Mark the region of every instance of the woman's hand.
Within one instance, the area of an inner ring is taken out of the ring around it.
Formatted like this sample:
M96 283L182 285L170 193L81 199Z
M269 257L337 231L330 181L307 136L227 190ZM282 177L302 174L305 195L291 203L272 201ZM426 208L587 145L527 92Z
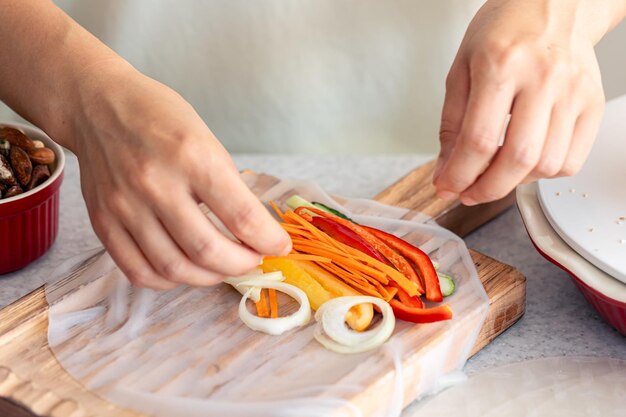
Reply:
M0 98L25 117L40 127L56 141L77 153L80 162L82 190L95 231L119 267L135 285L167 290L181 283L202 286L219 282L224 275L242 274L258 266L263 254L287 254L292 246L289 237L242 181L230 157L209 129L186 101L171 89L139 73L120 57L81 27L49 0L0 0L6 24L0 26ZM203 201L239 241L231 240L217 229L197 206Z
M229 155L189 104L171 89L123 65L119 72L90 67L88 81L80 90L79 112L72 119L73 135L71 141L80 161L82 190L95 231L119 267L135 285L166 289L181 283L203 286L219 282L224 275L240 275L256 267L264 254L287 254L292 246L289 237L242 181ZM241 242L236 242L223 235L208 219L197 206L203 201ZM100 73L106 76L93 76Z
M463 204L472 205L502 198L521 182L574 174L581 168L592 146L602 117L604 97L598 65L593 48L595 43L616 23L615 16L622 16L624 1L602 0L559 1L547 0L489 0L480 10L470 24L448 76L440 133L441 148L434 181L440 197L448 199L459 195ZM510 113L510 122L506 128L506 120ZM503 145L499 146L503 134Z
M135 285L167 290L181 283L202 286L219 282L224 275L242 274L256 267L264 254L287 254L292 246L289 237L242 181L229 155L189 104L174 91L122 64L112 70L110 62L88 68L81 76L78 99L72 106L76 111L71 119L67 145L77 153L80 164L82 190L95 231L119 267ZM240 242L236 242L223 235L197 207L201 201L208 206Z

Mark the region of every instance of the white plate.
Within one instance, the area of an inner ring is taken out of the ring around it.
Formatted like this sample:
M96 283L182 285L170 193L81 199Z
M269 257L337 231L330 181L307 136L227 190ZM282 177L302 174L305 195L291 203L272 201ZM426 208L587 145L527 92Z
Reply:
M583 169L576 175L572 177L539 181L538 194L540 203L547 218L554 229L565 242L591 263L626 284L626 95L607 103L605 115L598 137L591 154Z
M518 206L525 226L531 239L538 249L571 274L588 286L614 300L626 304L626 285L607 274L589 262L575 251L554 231L543 212L540 206L537 195L537 184L532 184L518 186L516 195Z

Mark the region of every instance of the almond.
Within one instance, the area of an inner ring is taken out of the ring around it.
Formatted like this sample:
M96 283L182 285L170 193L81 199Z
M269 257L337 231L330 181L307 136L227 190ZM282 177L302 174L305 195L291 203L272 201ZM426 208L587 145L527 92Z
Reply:
M0 139L3 139L7 141L12 145L18 146L26 150L35 148L34 142L20 130L10 127L5 126L0 128Z
M0 180L5 184L10 187L17 185L17 181L16 180L11 166L8 161L4 156L5 155L0 154Z
M49 169L47 165L36 165L33 169L31 179L27 187L27 190L31 190L44 182L50 177L50 173Z
M23 193L23 192L22 188L18 185L16 185L8 189L4 195L4 198L7 198L15 196Z
M27 153L23 149L18 146L12 146L10 150L10 155L11 163L15 176L19 182L22 186L26 186L30 181L33 168L32 163Z
M47 165L51 164L56 160L56 156L52 150L48 148L33 148L28 150L28 155L33 163Z
M11 145L9 142L3 139L0 139L0 153L4 155L5 157L9 157L9 153Z

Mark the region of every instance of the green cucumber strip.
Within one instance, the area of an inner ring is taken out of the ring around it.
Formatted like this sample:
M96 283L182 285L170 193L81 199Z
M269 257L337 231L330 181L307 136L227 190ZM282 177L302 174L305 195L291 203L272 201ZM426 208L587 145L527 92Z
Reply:
M327 206L322 203L318 202L312 202L312 205L317 208L327 212L335 215L346 220L350 221L354 223L355 222L344 214L337 210Z
M299 207L303 207L319 208L310 202L303 198L298 195L293 195L286 200L286 204L290 209L294 210Z
M290 209L294 210L299 207L306 207L315 208L337 216L350 221L353 222L352 220L339 211L335 209L329 207L321 203L317 202L310 202L298 195L293 195L286 200L286 204Z
M445 297L449 296L453 294L455 290L455 283L452 277L442 272L438 272L440 287L443 296Z

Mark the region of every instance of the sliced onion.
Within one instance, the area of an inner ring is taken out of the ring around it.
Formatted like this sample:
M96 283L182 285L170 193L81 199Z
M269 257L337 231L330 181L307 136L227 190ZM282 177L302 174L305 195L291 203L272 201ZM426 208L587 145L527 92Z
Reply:
M332 299L323 304L315 314L317 325L314 332L314 337L326 348L339 353L359 353L374 349L383 344L392 335L395 325L395 317L389 304L383 300L375 297L365 296L346 296ZM345 317L353 306L364 303L370 303L379 307L383 317L380 323L373 329L362 332L358 332L351 329L345 324Z
M239 315L242 321L251 329L273 335L279 335L294 328L307 324L311 316L311 308L306 294L298 288L289 284L267 280L254 280L250 281L243 281L238 285L252 287L245 293L240 302L239 309ZM299 309L294 313L288 316L275 318L263 318L249 312L247 307L246 302L256 288L268 288L280 291L294 298L300 305Z
M251 274L235 277L227 277L223 282L231 285L243 295L249 290L252 289L252 291L249 298L255 302L260 301L260 287L255 285L251 286L241 284L242 282L253 281L256 283L257 280L270 281L283 281L285 278L280 270L275 272Z

